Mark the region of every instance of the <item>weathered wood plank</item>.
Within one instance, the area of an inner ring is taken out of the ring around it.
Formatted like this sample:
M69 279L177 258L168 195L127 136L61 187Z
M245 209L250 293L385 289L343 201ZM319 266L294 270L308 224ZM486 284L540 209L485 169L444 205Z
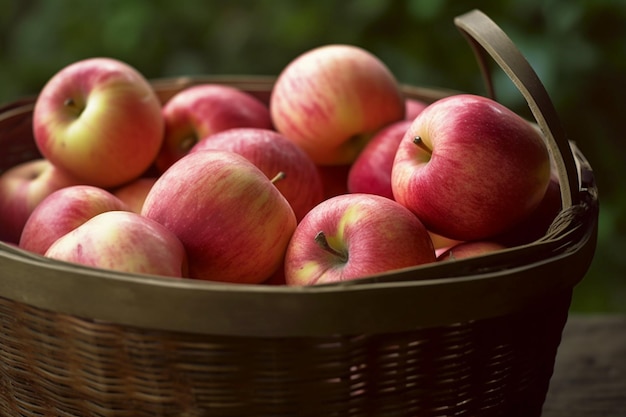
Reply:
M554 373L551 382L542 417L626 417L626 315L574 315L569 318L557 356Z

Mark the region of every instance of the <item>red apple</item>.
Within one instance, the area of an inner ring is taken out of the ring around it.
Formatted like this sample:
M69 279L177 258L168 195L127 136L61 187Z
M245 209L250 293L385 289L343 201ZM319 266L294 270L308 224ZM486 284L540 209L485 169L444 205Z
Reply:
M348 177L348 191L352 193L360 192L380 195L388 198L393 199L393 195L391 185L391 173L395 156L400 142L411 124L413 120L402 120L393 123L385 127L375 134L359 155L352 165Z
M39 203L51 193L64 187L79 183L75 178L54 166L48 160L38 159L21 163L3 172L0 176L0 240L11 243L18 243L24 226L28 218Z
M115 196L124 202L132 212L140 213L145 199L149 191L156 181L158 177L141 177L129 183L115 189L112 192Z
M409 97L405 99L405 119L409 120L413 120L427 107L429 103L418 99Z
M270 112L276 129L305 150L317 165L340 165L352 163L373 133L388 124L405 118L404 98L394 76L381 60L369 52L357 46L333 44L323 46L310 50L291 61L278 76L270 99Z
M159 99L149 83L136 69L122 62L107 58L90 58L70 64L54 75L43 88L36 102L33 115L34 137L42 155L86 184L103 187L114 187L130 181L138 177L151 166L162 144L164 126Z
M269 129L273 129L272 122L268 106L252 95L233 87L216 84L202 84L183 89L164 104L162 113L165 121L165 140L156 162L159 171L163 172L177 160L187 153L199 140L214 133L237 127L255 127Z
M285 254L285 280L288 285L309 285L355 279L375 274L436 261L435 254L429 234L419 219L406 208L394 201L378 195L357 193L340 195L324 201L309 212L296 228Z
M161 175L148 194L142 210L143 215L159 222L176 234L184 244L188 254L190 278L243 283L260 283L272 276L281 265L286 247L296 225L296 217L289 203L262 171L241 155L228 151L206 150L188 154L180 159Z
M546 145L538 131L527 121L504 106L488 98L466 94L459 94L436 101L421 112L409 128L398 148L392 171L392 187L394 198L415 213L432 232L454 240L481 240L501 233L523 219L537 207L544 195L550 179L550 159Z
M451 247L463 242L458 240L450 239L445 237L429 231L429 234L433 243L433 246L437 255L450 248Z
M296 145L281 134L273 130L257 128L234 128L207 136L199 142L191 149L190 153L209 149L229 151L240 154L257 166L269 179L273 179L279 172L285 173L283 178L274 182L275 185L291 205L298 221L312 208L323 200L323 186L316 166L306 153Z
M107 211L93 217L54 242L45 253L46 257L93 267L114 270L129 273L149 274L183 278L186 274L186 256L184 247L176 235L157 222L133 212L125 211Z
M94 216L107 211L129 211L130 209L125 203L109 192L101 188L87 185L76 185L63 188L52 193L39 203L25 223L18 245L23 249L43 255L47 250L57 239L73 230Z
M437 259L438 262L445 261L451 261L463 259L487 254L508 248L506 246L497 242L484 240L482 241L473 241L461 242L453 246L438 254Z

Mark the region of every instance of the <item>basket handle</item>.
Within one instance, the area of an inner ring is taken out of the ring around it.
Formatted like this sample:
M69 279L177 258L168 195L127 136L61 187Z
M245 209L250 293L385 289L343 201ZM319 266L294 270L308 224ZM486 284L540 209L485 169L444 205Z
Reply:
M574 156L553 104L545 88L528 62L504 31L480 10L476 9L454 18L455 25L467 39L475 53L477 59L490 96L495 99L495 94L487 61L490 56L508 76L527 101L530 109L544 135L556 168L560 183L562 204L563 210L579 203L579 186L578 171Z

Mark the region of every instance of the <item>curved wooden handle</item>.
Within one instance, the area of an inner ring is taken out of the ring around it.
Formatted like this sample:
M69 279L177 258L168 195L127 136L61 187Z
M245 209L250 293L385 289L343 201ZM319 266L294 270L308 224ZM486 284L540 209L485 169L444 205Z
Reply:
M454 22L456 26L467 39L475 52L478 61L490 95L495 98L494 91L487 60L490 56L508 76L525 98L534 116L546 139L548 147L556 165L560 182L563 210L579 203L579 183L577 166L569 143L553 104L545 88L528 62L506 34L487 16L479 10L474 10L455 18Z

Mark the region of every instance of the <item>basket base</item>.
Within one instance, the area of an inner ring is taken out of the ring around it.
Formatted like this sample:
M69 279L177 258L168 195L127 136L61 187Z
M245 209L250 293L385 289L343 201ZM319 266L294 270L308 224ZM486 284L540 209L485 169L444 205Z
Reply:
M571 290L513 315L435 328L426 328L405 332L372 335L364 334L317 338L253 338L154 331L85 320L0 299L0 311L3 327L0 343L4 347L3 360L0 364L0 414L4 416L217 416L221 417L246 416L447 416L458 415L540 417L571 295Z

